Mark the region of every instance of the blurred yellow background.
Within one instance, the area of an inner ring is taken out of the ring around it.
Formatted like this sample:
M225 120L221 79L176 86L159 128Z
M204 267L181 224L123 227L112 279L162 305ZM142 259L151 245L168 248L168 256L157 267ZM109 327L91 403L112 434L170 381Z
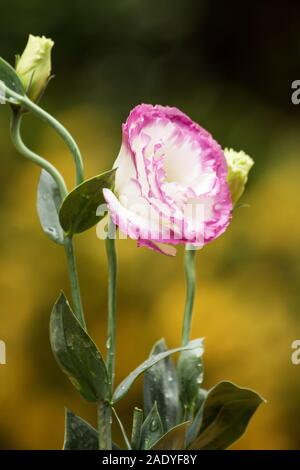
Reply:
M205 383L207 389L224 378L255 389L267 399L252 420L246 435L232 448L241 449L295 449L300 447L300 368L291 364L291 342L300 338L299 296L300 282L299 154L300 148L300 109L290 103L290 83L299 76L295 58L300 48L298 39L299 11L284 13L275 6L271 13L261 4L257 11L213 1L179 0L74 2L53 0L50 6L39 0L12 0L1 10L0 55L12 62L14 54L23 50L28 33L48 35L54 39L53 70L55 75L41 104L70 130L83 152L87 178L110 168L119 150L122 124L132 107L143 101L177 106L210 131L221 145L245 150L255 161L246 192L227 232L219 239L199 252L197 257L198 287L193 326L193 337L206 336ZM83 401L60 371L52 357L48 336L49 314L60 289L69 290L63 249L48 240L41 230L36 213L36 192L39 170L16 153L9 139L9 109L1 105L0 110L0 217L0 338L7 344L7 365L0 365L0 449L58 449L62 447L65 405L95 425L95 407ZM137 247L133 241L119 240L117 246L119 258L117 348L117 382L147 357L154 342L163 336L171 347L179 345L184 298L183 250L173 259ZM103 243L96 238L95 228L76 238L81 285L89 331L103 352L105 348L106 320L106 262ZM29 115L24 120L24 141L63 171L70 189L74 184L74 170L70 155L53 131ZM129 426L133 406L141 404L141 379L119 406L120 415Z

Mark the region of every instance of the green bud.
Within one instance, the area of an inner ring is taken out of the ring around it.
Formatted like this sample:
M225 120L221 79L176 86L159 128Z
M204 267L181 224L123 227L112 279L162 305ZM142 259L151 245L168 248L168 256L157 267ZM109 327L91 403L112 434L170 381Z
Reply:
M51 71L51 50L54 44L52 40L43 36L41 37L30 35L25 49L22 55L17 60L16 71L20 79L29 98L33 101L38 101L47 85Z
M227 180L231 194L232 200L234 206L243 193L248 179L248 174L254 163L251 157L248 156L245 152L241 151L237 152L232 149L225 149L224 152L228 167L228 171Z

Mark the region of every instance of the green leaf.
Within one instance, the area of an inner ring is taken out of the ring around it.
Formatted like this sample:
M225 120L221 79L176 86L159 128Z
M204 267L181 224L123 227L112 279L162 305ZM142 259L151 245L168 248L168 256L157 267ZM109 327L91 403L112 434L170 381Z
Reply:
M178 362L178 377L180 398L183 408L185 418L192 418L195 410L198 399L200 386L203 380L203 367L202 358L204 350L203 339L196 339L189 342L195 347L191 350L181 352Z
M70 235L83 232L97 224L106 214L97 215L97 210L100 205L106 203L103 194L103 188L112 188L114 184L115 168L83 182L67 195L62 204L59 214L59 218L61 225L66 233Z
M98 450L98 431L92 426L84 420L76 415L70 410L66 409L65 426L65 432L63 450ZM120 447L113 443L111 448L114 450L120 450Z
M63 450L98 450L98 434L97 430L81 418L77 416L70 410L66 409L65 424L65 432Z
M148 414L156 401L157 407L162 421L165 432L177 424L178 420L179 400L179 394L176 369L171 358L167 356L166 358L158 362L146 371L144 377L144 403L145 413ZM167 351L167 347L164 339L160 339L154 346L149 357L155 356L157 354Z
M0 80L4 83L6 87L19 94L24 96L25 92L22 83L17 74L14 68L2 58L0 58Z
M199 388L198 393L198 397L196 399L196 405L195 412L199 412L198 411L203 404L207 396L208 392L207 390L203 388Z
M119 385L116 389L113 395L112 402L115 403L124 397L129 390L132 385L139 376L151 367L160 361L166 358L174 353L192 349L196 346L190 343L186 346L173 349L154 355L153 355L145 361L127 376Z
M61 294L53 308L50 319L50 340L53 353L59 365L75 387L87 401L95 402L100 399L106 399L108 394L107 377L107 373L105 364L99 351L90 337L83 329L71 310L71 309L64 294Z
M188 447L189 450L224 450L243 435L250 419L258 407L265 400L255 392L248 389L240 388L232 383L224 381L220 383L210 390L203 405L203 412L202 423L199 436Z
M157 408L157 404L155 403L152 409L146 418L142 426L141 431L141 440L140 449L145 450L150 449L154 443L158 441L163 434L163 428L159 413Z
M158 440L151 448L151 450L185 450L185 438L187 429L190 422L188 421L180 424L176 426L171 429Z
M141 434L141 429L143 421L143 411L136 407L134 408L133 417L132 429L131 440L131 445L132 449L137 450L140 448Z
M50 239L56 243L60 244L64 244L64 234L58 218L58 212L62 202L57 184L50 174L46 171L42 170L39 181L37 197L37 209L41 225L43 230Z
M187 446L193 441L196 439L199 434L202 422L203 414L203 405L208 393L207 390L201 388L199 390L196 413L194 419L189 427L188 427L186 439Z

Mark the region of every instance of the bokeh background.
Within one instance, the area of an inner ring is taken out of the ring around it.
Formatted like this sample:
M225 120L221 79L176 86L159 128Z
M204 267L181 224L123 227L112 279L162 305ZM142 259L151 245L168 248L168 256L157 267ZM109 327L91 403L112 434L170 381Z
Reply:
M41 105L60 119L74 135L84 154L87 177L111 168L120 146L121 126L131 108L141 102L176 105L212 132L221 145L243 149L255 159L247 191L227 233L198 254L198 290L193 328L193 337L206 336L205 386L210 387L220 380L227 379L258 390L268 401L255 415L246 434L233 448L240 449L300 449L300 367L291 364L291 342L300 337L300 235L299 196L300 108L291 104L291 81L299 79L300 19L299 3L289 2L283 7L281 2L220 2L213 0L123 0L73 1L12 0L1 4L0 55L13 63L15 53L22 52L29 32L54 38L53 67L54 76ZM9 108L0 105L0 217L0 338L7 343L7 365L0 365L0 449L58 449L62 447L65 405L95 425L95 408L83 401L57 367L50 349L48 337L49 313L60 289L69 290L63 250L48 240L40 229L35 206L39 170L16 153L9 140ZM163 335L171 347L179 344L184 297L182 249L174 260L137 247L133 241L118 241L119 263L117 380L121 380L132 369L146 358L154 342ZM84 304L90 331L100 348L104 351L106 324L106 262L103 244L92 229L76 239ZM24 120L24 138L28 145L49 159L63 172L71 188L75 181L71 156L54 132L29 115ZM120 416L129 424L133 405L141 405L141 384L140 380L119 407Z

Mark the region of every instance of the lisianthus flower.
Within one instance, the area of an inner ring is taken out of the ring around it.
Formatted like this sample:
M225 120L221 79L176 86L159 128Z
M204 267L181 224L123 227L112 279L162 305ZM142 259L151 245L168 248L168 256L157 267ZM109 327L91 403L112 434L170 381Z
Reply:
M132 110L126 122L122 127L123 135L120 152L114 164L116 171L115 190L104 189L103 193L113 220L123 233L133 239L137 240L138 246L145 246L166 254L174 254L176 244L188 244L193 247L200 247L213 240L225 231L230 221L232 208L231 197L227 180L227 163L222 149L209 133L177 108L142 104Z

